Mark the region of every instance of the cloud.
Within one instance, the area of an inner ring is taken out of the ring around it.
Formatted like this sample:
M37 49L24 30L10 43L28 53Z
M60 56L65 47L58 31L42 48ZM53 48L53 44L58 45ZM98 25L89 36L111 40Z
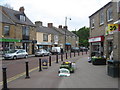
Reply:
M7 3L11 5L15 10L19 10L19 7L24 6L25 8L25 12L27 15L33 22L38 21L42 21L45 26L48 24L46 23L52 22L56 27L61 24L61 25L65 25L65 18L66 16L72 18L72 20L70 21L68 21L68 26L70 30L73 30L78 29L84 26L89 26L89 19L88 17L100 8L109 2L111 0L2 0L0 4L4 4Z

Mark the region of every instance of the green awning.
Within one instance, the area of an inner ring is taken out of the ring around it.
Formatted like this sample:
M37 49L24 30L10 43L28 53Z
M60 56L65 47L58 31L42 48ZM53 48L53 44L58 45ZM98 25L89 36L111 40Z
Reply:
M14 39L0 39L0 42L20 42L20 40Z

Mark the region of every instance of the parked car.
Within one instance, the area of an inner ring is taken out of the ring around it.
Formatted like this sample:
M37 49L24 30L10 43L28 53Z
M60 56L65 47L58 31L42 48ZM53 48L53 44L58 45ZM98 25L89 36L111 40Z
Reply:
M80 47L80 51L88 51L88 48L84 47Z
M66 76L64 77L70 76L70 71L69 70L65 68L61 68L60 70L59 68L59 72L58 76Z
M36 49L35 56L44 56L51 55L51 53L50 52L45 50L46 49L38 49L37 51Z
M15 50L11 50L6 53L3 55L4 59L12 59L23 58L27 58L28 56L28 52L27 54L26 50L22 49L13 49Z
M72 47L71 50L71 52L78 52L79 50L79 48L77 47Z
M60 54L61 52L61 48L59 47L52 47L51 53L54 54Z

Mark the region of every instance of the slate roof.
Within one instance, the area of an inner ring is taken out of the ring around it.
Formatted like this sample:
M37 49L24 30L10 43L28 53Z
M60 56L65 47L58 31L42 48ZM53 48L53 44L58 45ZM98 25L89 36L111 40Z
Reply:
M11 19L14 23L19 24L27 25L34 26L35 26L28 18L25 14L19 11L18 11L11 9L1 6L0 7L2 7L2 12ZM25 15L26 17L26 21L21 21L16 17L19 15ZM3 17L3 19L4 19L4 18Z

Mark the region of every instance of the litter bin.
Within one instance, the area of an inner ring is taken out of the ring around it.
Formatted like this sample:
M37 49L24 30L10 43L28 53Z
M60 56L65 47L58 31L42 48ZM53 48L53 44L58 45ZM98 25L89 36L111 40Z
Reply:
M47 69L48 67L48 60L46 59L42 59L42 67L43 69Z
M120 73L119 75L120 71L119 72L120 69L120 65L119 67L120 63L119 61L111 60L107 60L108 64L107 69L107 74L112 77L120 77Z

